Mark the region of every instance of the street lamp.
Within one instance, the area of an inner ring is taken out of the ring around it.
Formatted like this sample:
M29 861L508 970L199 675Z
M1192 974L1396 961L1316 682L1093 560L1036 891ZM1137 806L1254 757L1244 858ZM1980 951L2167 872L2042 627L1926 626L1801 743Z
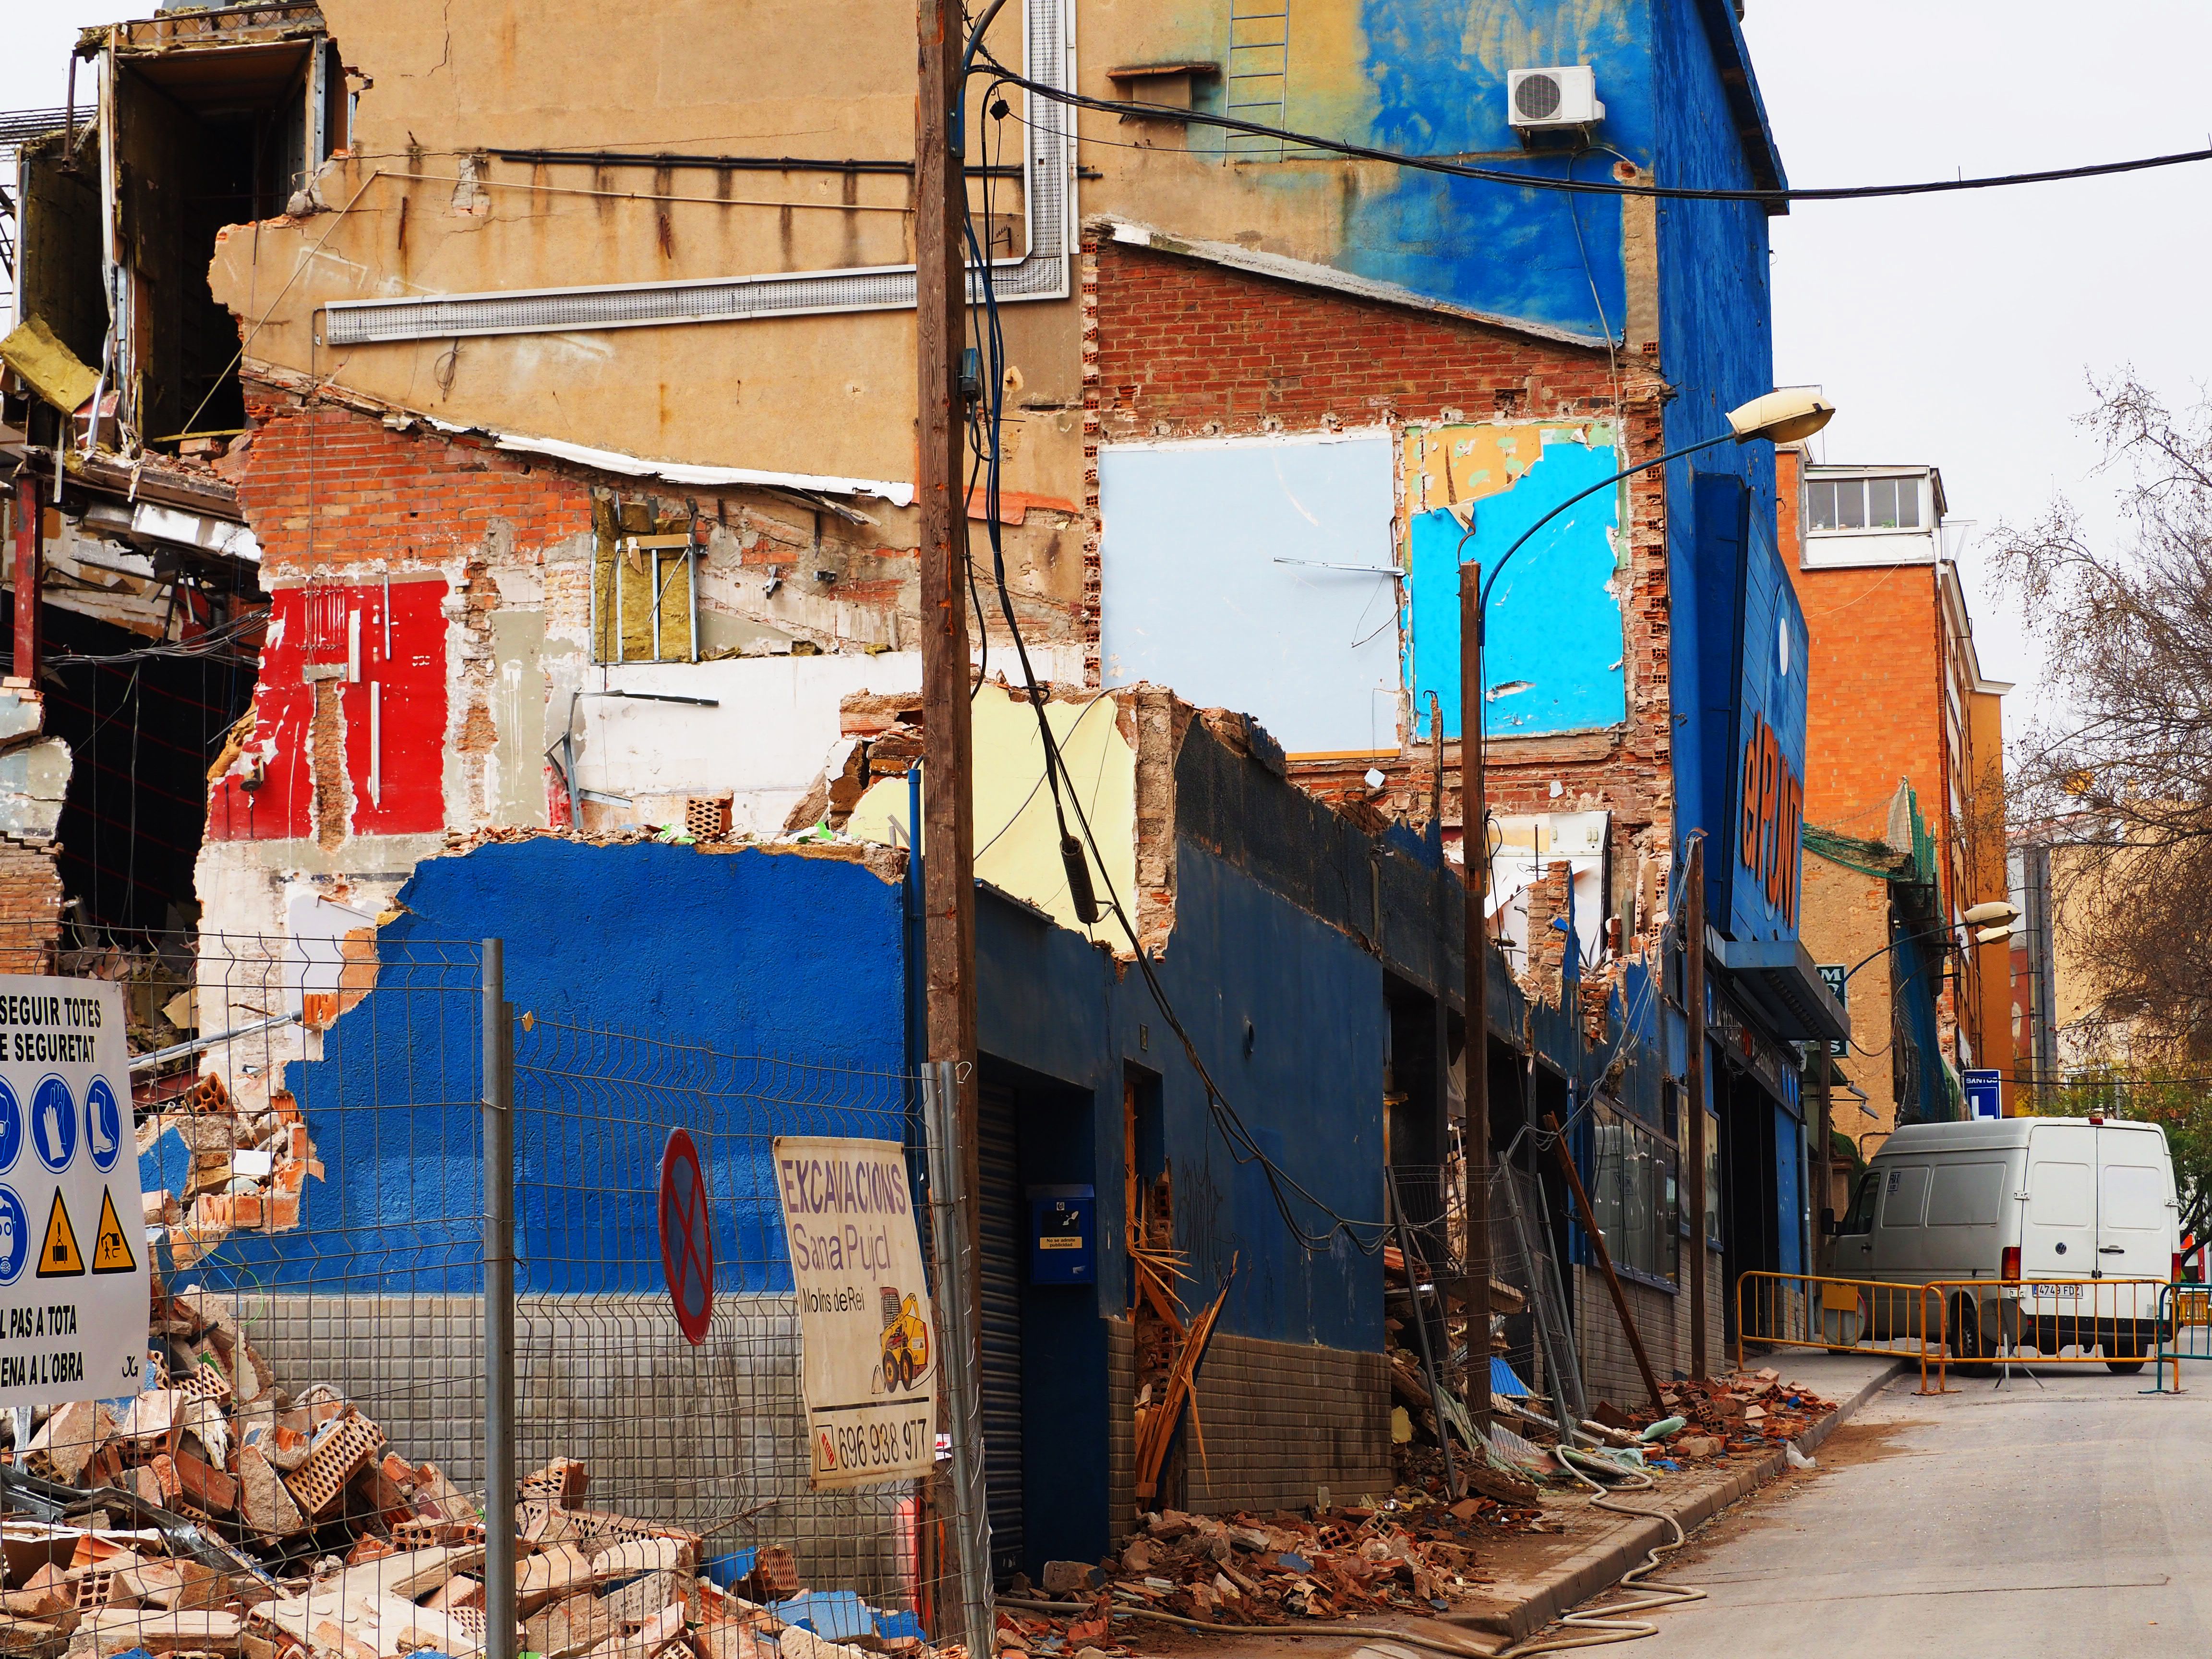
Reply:
M1486 1354L1490 1325L1488 1236L1489 1124L1486 1041L1486 957L1489 853L1484 751L1482 661L1487 599L1504 566L1536 532L1575 503L1634 476L1724 442L1790 441L1812 435L1827 424L1835 410L1815 389L1794 388L1772 391L1729 412L1729 431L1632 465L1570 496L1538 519L1512 543L1484 581L1480 564L1461 564L1462 720L1466 1030L1464 1090L1472 1164L1468 1176L1469 1268L1464 1298L1474 1352ZM1457 504L1451 509L1464 528L1455 556L1456 561L1474 533L1472 504ZM1697 1134L1693 1160L1702 1170L1704 1114L1701 1103L1692 1116ZM1698 1333L1702 1339L1703 1241L1696 1258ZM1488 1410L1472 1409L1478 1427L1487 1429ZM1692 1030L1702 1032L1702 1011L1698 1009Z

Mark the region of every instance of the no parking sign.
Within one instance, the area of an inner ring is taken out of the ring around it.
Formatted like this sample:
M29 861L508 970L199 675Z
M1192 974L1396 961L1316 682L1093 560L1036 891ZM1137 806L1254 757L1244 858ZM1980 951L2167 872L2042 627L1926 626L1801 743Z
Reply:
M44 1405L131 1394L141 1388L149 1320L147 1260L133 1124L128 1105L128 1056L120 988L103 982L55 977L0 976L0 1407Z

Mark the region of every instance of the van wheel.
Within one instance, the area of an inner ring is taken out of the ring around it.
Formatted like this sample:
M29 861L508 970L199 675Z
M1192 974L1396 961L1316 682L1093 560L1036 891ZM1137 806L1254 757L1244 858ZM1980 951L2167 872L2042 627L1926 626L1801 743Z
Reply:
M2131 1376L2138 1374L2142 1370L2145 1362L2141 1359L2124 1360L2119 1359L2110 1359L2106 1362L2110 1371L2115 1375Z
M1994 1374L1994 1366L1983 1358L1985 1349L1976 1307L1969 1298L1961 1296L1954 1304L1950 1335L1954 1367L1962 1376L1985 1376Z

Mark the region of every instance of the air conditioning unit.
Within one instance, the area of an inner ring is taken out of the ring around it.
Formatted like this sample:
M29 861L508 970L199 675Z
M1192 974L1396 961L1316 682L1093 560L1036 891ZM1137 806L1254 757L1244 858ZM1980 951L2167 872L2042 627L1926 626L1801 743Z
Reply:
M1529 131L1588 127L1603 119L1605 109L1595 94L1594 70L1589 65L1573 65L1508 72L1509 124L1517 131Z

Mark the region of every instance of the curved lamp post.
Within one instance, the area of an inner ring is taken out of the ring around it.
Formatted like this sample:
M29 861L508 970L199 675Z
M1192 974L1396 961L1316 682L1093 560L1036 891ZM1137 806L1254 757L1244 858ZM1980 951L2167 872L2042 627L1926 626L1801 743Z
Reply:
M1729 430L1630 466L1558 503L1514 540L1485 580L1480 564L1461 564L1462 805L1465 904L1464 933L1466 1019L1465 1096L1468 1122L1469 1271L1463 1299L1469 1315L1470 1348L1480 1364L1487 1358L1491 1304L1488 1239L1489 1125L1486 1052L1486 905L1489 859L1483 725L1483 650L1487 599L1504 566L1539 531L1578 501L1634 476L1724 442L1790 441L1816 434L1833 417L1834 407L1812 389L1774 390L1729 412ZM1703 1375L1703 1240L1693 1252L1693 1320L1698 1351L1693 1374ZM1704 1111L1692 1111L1693 1166L1702 1172ZM1472 503L1453 507L1464 529L1457 554L1474 535ZM1470 1389L1469 1413L1486 1429L1488 1404L1480 1388ZM1693 1012L1693 1039L1702 1043L1702 1007Z

